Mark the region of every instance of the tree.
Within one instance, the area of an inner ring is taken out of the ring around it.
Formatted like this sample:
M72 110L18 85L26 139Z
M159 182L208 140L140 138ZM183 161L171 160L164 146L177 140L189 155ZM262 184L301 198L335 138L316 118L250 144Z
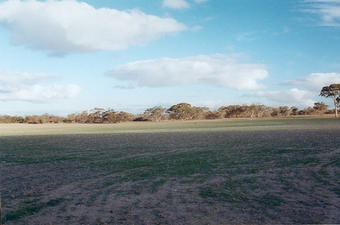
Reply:
M218 111L208 111L205 115L205 119L213 120L214 119L220 119L221 117L221 113Z
M340 101L340 84L331 84L331 85L323 87L320 93L320 96L326 97L330 97L333 98L334 105L335 111L335 117L338 117L338 109Z
M109 109L104 112L103 113L102 117L103 119L103 123L115 123L117 122L116 117L116 113L113 109Z
M281 106L280 105L279 110L280 115L285 117L289 116L291 112L289 107L287 106Z
M189 120L194 118L196 109L189 104L187 103L180 103L170 107L167 111L169 114L170 112L170 118L173 119L185 120Z
M80 113L75 116L75 122L80 123L86 123L88 120L88 112L86 111L84 111Z
M116 116L116 122L118 123L122 122L133 121L134 117L133 114L128 113L123 111L121 111L117 113Z
M227 106L224 106L219 108L218 111L221 112L224 118L234 118L241 117L241 114L245 111L245 107L238 105L231 105Z
M159 121L165 118L166 114L165 115L166 109L160 106L156 106L156 107L146 109L144 113L144 115L148 120L155 121Z
M116 112L112 109L109 109L105 111L101 114L101 119L103 123L118 123L122 122L131 121L135 118L134 117L132 114L122 111L118 112Z
M204 119L206 115L209 111L209 108L207 107L198 107L194 106L192 107L193 109L193 114L192 119Z
M290 109L291 113L291 115L297 115L298 113L298 108L294 106L293 105Z
M89 111L91 112L89 113L87 123L103 123L103 114L105 111L105 109L103 108L95 108Z
M321 102L315 102L313 108L316 112L323 112L327 111L328 107L325 103Z

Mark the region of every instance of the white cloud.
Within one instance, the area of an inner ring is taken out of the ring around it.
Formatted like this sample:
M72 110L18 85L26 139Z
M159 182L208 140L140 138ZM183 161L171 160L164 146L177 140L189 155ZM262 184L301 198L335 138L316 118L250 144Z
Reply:
M191 7L190 3L186 0L163 0L163 7L167 8L176 9L184 9L189 8ZM197 4L199 4L207 2L209 0L194 0L193 2Z
M285 84L298 87L307 89L314 92L320 92L320 91L324 85L325 86L329 85L333 83L340 83L340 73L313 73L309 75L298 79L285 82Z
M258 97L266 99L271 105L280 106L284 105L301 107L312 106L315 101L313 99L315 96L313 92L306 90L302 90L297 88L293 88L288 90L272 91L261 91L256 93L251 96L256 97Z
M329 85L333 83L340 83L340 73L312 73L307 76L285 82L282 84L292 86L292 88L288 90L270 91L264 91L255 93L252 97L261 97L267 100L274 105L292 105L301 107L312 106L316 102L320 92L323 86Z
M208 84L220 87L229 88L240 90L251 89L256 89L263 88L263 85L259 82L267 77L268 73L264 65L256 64L242 64L237 62L235 57L224 55L216 55L212 56L203 55L184 58L164 58L131 62L127 64L119 66L110 71L110 75L119 80L127 81L138 86L151 87L156 87L201 84Z
M76 85L71 84L63 85L53 84L55 85L49 85L43 84L47 81L54 78L53 76L44 75L38 74L18 73L16 72L0 71L0 101L23 101L41 103L70 98L75 97L80 91L80 87Z
M185 0L163 0L163 7L175 9L182 9L189 8L190 6L190 4Z
M339 26L340 24L340 1L338 0L305 0L305 7L304 11L314 14L318 15L320 18L321 22L320 24L324 26Z
M12 33L12 42L15 44L24 45L36 49L45 50L52 54L63 54L75 52L88 52L102 50L121 50L136 45L140 45L159 38L164 35L185 30L186 26L171 18L163 18L156 16L146 14L139 10L122 11L109 8L103 8L97 9L86 3L73 0L53 0L43 1L31 0L27 1L15 0L10 0L0 3L0 24L7 28Z

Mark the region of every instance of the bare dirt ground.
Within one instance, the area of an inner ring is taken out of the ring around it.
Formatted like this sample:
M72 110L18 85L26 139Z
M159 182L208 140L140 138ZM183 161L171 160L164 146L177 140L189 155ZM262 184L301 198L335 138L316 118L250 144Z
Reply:
M0 137L0 190L2 194L3 212L3 223L8 224L174 224L263 224L340 223L340 129L324 130L241 131L125 134L97 134L42 136Z

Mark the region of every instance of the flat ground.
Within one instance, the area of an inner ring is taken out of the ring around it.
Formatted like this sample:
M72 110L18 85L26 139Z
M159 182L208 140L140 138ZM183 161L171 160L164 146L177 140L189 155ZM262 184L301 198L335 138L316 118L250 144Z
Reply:
M203 224L250 223L255 224L272 223L340 223L340 120L330 119L278 119L276 120L249 120L149 123L133 123L110 125L0 125L0 190L2 194L3 220L6 224Z

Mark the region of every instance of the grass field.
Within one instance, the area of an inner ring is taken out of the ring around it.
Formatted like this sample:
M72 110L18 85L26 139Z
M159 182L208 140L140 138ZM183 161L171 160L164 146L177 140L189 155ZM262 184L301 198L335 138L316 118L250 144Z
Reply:
M132 123L108 125L80 125L76 124L46 125L0 125L0 190L2 194L3 216L2 221L6 224L219 224L242 223L263 224L340 223L340 119L306 119L236 120L146 123Z
M338 129L340 125L340 121L333 118L310 118L289 118L267 119L253 119L255 120L245 119L217 120L195 121L181 121L159 122L133 122L113 124L0 124L0 136L12 136L35 135L55 135L78 134L89 134L122 133L148 133L171 132L185 132L216 131L232 131L255 130L291 130L302 129L306 130L325 129Z

